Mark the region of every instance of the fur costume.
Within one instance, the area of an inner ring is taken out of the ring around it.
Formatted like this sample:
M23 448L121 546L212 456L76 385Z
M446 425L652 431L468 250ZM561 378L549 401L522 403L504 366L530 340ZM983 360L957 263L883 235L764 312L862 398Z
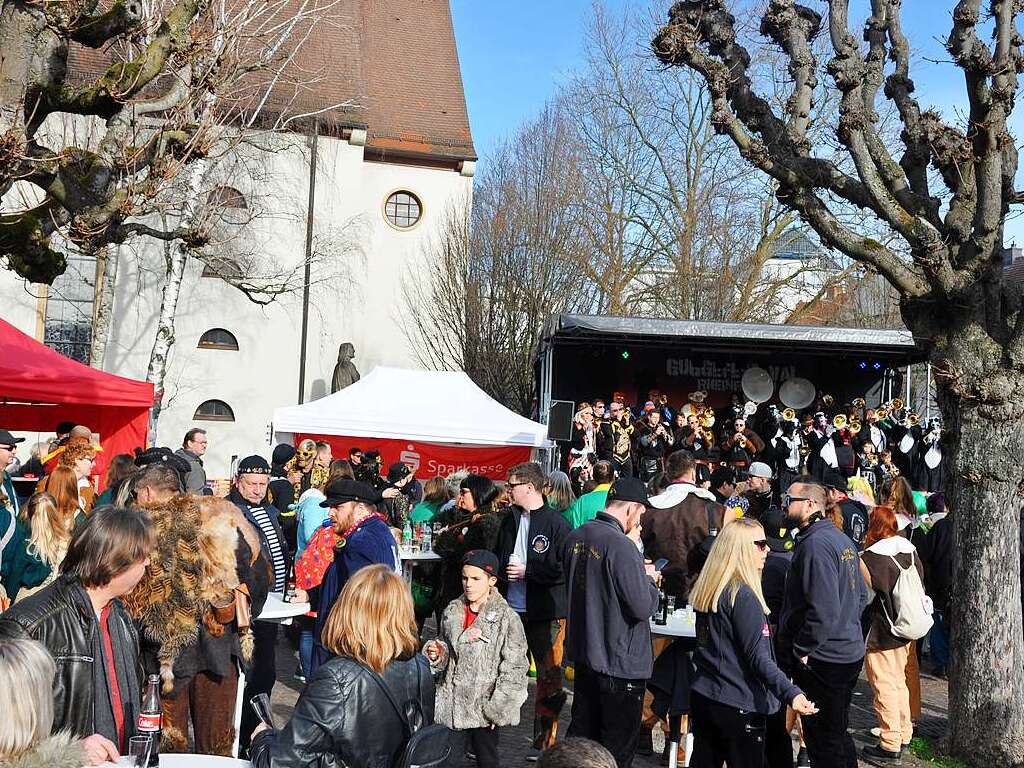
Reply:
M161 645L158 656L164 693L173 689L173 665L181 651L198 639L200 622L211 636L219 638L234 619L225 624L217 620L212 605L223 606L233 602L235 589L240 583L236 565L236 551L239 532L243 535L255 559L260 554L260 542L256 532L233 504L220 498L177 495L166 504L145 507L156 527L157 545L143 579L123 601L130 615L141 623L145 637ZM251 660L253 645L251 633L247 628L240 637L243 656Z
M68 732L63 731L47 737L27 751L15 757L0 758L0 768L79 768L86 762L82 749L78 743L78 739Z
M470 629L463 630L465 598L459 597L447 606L442 616L439 639L443 645L442 655L430 666L435 675L439 677L435 698L435 722L458 730L519 725L521 707L527 698L528 649L522 622L495 587L493 588Z

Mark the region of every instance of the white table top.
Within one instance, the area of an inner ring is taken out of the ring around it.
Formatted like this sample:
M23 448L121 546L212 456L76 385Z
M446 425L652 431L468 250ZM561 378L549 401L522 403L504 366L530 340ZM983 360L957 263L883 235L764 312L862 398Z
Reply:
M424 552L425 551L412 552L401 547L399 551L400 558L404 561L408 560L417 561L432 561L441 559L439 555L431 550Z
M695 623L690 622L685 620L688 613L681 609L674 612L668 619L667 624L663 625L656 624L652 618L650 621L650 628L653 635L673 637L683 637L696 638Z
M282 593L269 592L263 610L257 618L258 620L271 621L287 619L306 614L310 609L310 605L307 601L302 603L294 602L288 603L284 602Z

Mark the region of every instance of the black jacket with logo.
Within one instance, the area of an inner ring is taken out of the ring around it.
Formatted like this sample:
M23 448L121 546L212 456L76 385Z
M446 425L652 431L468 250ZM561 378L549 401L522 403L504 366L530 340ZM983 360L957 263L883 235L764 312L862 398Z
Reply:
M571 530L563 516L546 506L531 512L527 545L526 580L526 619L531 621L561 619L566 617L566 580L563 561L565 540ZM514 505L508 513L502 518L494 551L499 561L499 589L502 595L507 598L509 583L505 577L510 555L514 552L522 509Z

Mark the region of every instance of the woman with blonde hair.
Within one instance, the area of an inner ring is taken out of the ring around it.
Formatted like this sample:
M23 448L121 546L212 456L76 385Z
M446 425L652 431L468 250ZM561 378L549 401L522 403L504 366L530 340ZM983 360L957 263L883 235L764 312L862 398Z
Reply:
M69 515L61 511L52 495L48 493L35 493L28 501L22 511L30 530L27 546L27 555L48 571L46 578L37 586L22 589L18 592L17 601L22 600L50 584L58 575L59 567L65 556L70 542L73 528L75 509Z
M434 722L434 681L426 658L420 654L411 595L407 584L386 565L374 565L361 568L346 582L323 627L321 643L334 655L317 669L297 702L291 719L279 733L262 725L255 730L249 756L254 768L289 768L301 766L335 764L353 768L392 764L407 740L404 716L397 711L391 699L404 708L417 710L422 726Z
M64 517L69 517L73 520L72 529L84 519L85 514L80 497L77 477L71 469L62 465L58 465L51 474L46 477L37 492L44 492L50 495L54 500L60 515Z
M0 720L0 768L79 768L86 763L86 756L79 742L67 730L51 735L54 717L53 688L56 669L54 661L44 646L33 640L25 638L0 640L0 706L4 715Z
M769 612L761 587L761 572L769 549L762 524L751 518L738 518L723 527L689 596L697 615L697 649L693 656L696 671L691 689L691 720L695 743L690 765L694 768L720 768L723 762L730 768L762 767L765 757L766 718L787 703L799 714L813 714L818 710L776 665L768 618Z

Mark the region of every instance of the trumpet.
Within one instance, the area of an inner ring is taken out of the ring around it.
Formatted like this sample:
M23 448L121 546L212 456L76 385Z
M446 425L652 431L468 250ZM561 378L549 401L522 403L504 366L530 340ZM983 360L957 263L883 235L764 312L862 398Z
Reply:
M858 410L863 410L866 406L866 400L862 397L857 397L852 402L852 407Z
M882 421L889 417L889 409L883 405L878 408L875 413L879 420Z
M889 411L903 411L903 402L899 397L894 397L889 404Z
M911 411L908 415L906 420L908 426L917 426L920 421L920 417L918 413Z
M832 423L834 428L839 429L844 429L847 425L847 419L846 415L842 414L837 414L833 419Z
M783 419L787 421L796 421L796 411L792 408L786 408L782 413Z
M822 396L822 403L826 408L830 408L834 403L834 398L831 394L826 394Z
M858 420L850 420L849 425L849 430L851 435L855 436L861 431L862 427L862 423Z
M737 433L736 445L742 449L746 448L749 442L743 433Z
M714 439L714 435L712 429L702 429L702 434L704 442L710 445L713 444Z

